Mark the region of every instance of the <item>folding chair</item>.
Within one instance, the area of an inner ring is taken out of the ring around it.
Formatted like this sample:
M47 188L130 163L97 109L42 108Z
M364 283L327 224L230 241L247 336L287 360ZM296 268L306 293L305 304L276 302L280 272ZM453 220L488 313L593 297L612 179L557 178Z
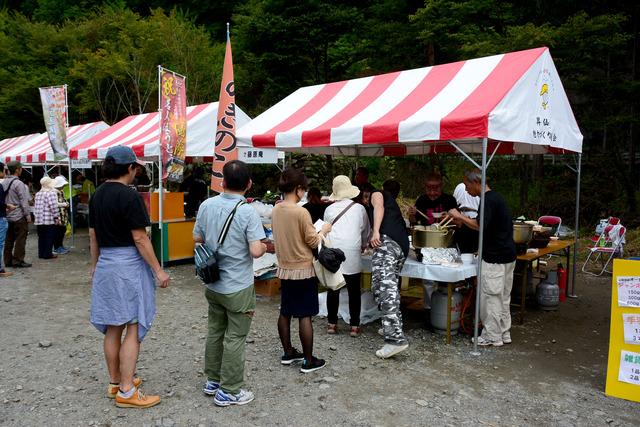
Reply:
M537 220L539 225L552 228L552 235L557 237L559 233L559 229L561 225L561 218L557 216L546 215L541 217Z
M590 246L590 248L598 242L601 237L603 234L605 229L609 226L614 226L620 223L620 219L617 217L608 217L607 222L603 228L603 231L598 234L597 232L590 238L592 243L592 246Z
M619 219L613 224L607 225L594 246L588 248L589 252L587 258L584 263L582 268L582 272L595 276L601 276L604 272L613 273L607 269L613 258L617 256L622 256L626 228L620 224ZM602 266L599 272L592 272L587 268L598 262L599 260Z

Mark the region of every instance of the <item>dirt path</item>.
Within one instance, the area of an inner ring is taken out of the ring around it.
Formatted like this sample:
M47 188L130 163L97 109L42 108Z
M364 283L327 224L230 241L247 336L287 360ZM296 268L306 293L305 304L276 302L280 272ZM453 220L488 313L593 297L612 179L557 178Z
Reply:
M171 267L172 287L158 291L158 317L142 348L138 371L148 392L162 394L163 403L148 410L119 410L104 395L107 378L102 353L102 337L88 322L89 298L87 237L78 236L74 252L51 262L35 260L35 236L30 236L28 252L35 267L16 271L13 277L0 279L0 426L125 426L230 426L322 426L509 425L562 425L611 426L640 424L640 404L605 397L604 390L608 343L609 279L588 279L581 276L578 286L579 298L565 302L557 312L528 311L524 326L513 326L513 345L482 351L481 357L471 357L469 339L456 337L452 346L445 346L441 337L422 329L417 321L406 322L411 349L394 360L380 361L373 353L381 344L377 323L365 326L363 336L354 340L344 333L333 336L325 335L325 319L316 319L316 354L329 360L326 369L307 375L279 364L280 346L275 325L279 301L260 298L247 349L247 382L257 399L246 407L218 408L201 391L206 319L206 305L201 284L194 278L192 266Z

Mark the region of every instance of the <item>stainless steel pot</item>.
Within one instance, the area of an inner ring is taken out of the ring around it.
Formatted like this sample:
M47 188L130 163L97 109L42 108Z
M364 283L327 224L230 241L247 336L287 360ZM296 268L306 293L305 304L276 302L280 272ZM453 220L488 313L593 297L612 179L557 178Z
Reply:
M451 246L453 239L454 229L442 229L436 230L429 227L421 226L415 226L412 230L412 243L415 248L445 248Z
M522 222L513 222L513 239L516 244L528 244L532 240L533 236L533 225Z

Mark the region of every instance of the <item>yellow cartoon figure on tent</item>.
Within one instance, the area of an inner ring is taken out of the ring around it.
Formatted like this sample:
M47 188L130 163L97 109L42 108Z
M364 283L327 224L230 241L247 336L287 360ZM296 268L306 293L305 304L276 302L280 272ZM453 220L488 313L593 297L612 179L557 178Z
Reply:
M541 88L540 93L541 98L542 96L542 108L546 110L548 106L549 96L549 88L547 83L544 83Z

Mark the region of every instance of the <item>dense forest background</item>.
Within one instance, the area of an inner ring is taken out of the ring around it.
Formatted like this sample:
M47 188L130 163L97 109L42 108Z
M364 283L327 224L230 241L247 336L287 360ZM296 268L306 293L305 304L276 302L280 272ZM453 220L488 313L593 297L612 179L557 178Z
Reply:
M101 120L111 124L129 115L157 110L157 64L187 75L189 104L215 101L218 97L225 41L225 23L230 21L234 58L237 104L253 117L301 86L347 79L535 47L549 46L584 137L582 215L586 223L608 214L622 215L627 223L638 222L638 117L640 92L637 80L639 3L635 1L534 0L530 1L368 0L351 1L285 0L191 1L134 0L96 1L80 0L2 0L0 8L0 138L44 131L38 87L68 83L71 125ZM506 196L515 214L537 215L555 212L569 220L575 207L575 174L567 165L575 166L574 157L523 156L494 159L488 174L493 186ZM421 192L420 174L435 168L443 173L449 191L459 182L462 170L469 165L459 156L365 159L325 158L294 156L296 164L305 166L315 183L327 189L334 173L349 173L357 162L372 169L372 181L376 184L393 175L402 181L405 195L412 198ZM267 167L256 169L257 193L273 187L277 170Z

